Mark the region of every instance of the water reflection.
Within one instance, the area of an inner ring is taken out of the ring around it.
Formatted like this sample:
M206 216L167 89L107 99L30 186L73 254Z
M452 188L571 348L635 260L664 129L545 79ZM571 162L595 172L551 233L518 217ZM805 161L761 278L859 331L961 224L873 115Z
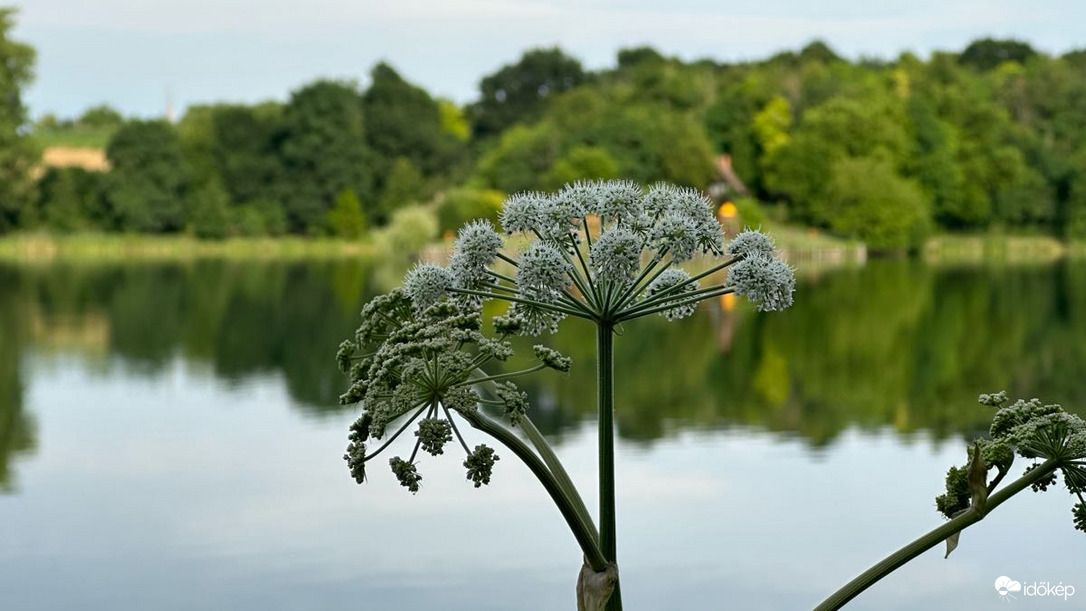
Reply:
M1044 267L932 268L913 261L887 261L801 280L793 310L764 316L725 299L686 321L641 320L629 325L617 342L616 365L620 378L617 417L622 437L643 444L683 430L740 426L794 434L816 448L830 443L850 427L873 430L891 427L905 436L923 430L938 439L981 429L989 416L972 401L978 392L1005 387L1014 396L1040 396L1077 407L1086 400L1086 265L1077 262ZM281 375L295 404L309 416L333 412L344 382L330 360L336 345L356 327L358 310L390 273L345 262L251 263L205 262L171 265L0 267L0 488L13 486L12 464L35 450L35 418L24 409L24 362L28 354L75 356L104 377L116 366L154 380L176 359L207 365L217 378L236 385L268 373ZM559 440L593 416L593 333L575 322L553 344L577 360L571 374L536 377L529 389L540 408L539 426Z

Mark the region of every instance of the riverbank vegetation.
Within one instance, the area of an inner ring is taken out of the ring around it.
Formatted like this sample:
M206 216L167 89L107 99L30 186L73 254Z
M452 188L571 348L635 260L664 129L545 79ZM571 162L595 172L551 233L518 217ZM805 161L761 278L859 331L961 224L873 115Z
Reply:
M960 52L936 52L924 58L906 52L893 59L845 59L821 42L750 62L682 61L647 47L619 50L615 65L592 71L558 48L533 50L481 79L477 100L463 106L433 96L384 63L371 67L363 86L351 80L320 80L299 86L285 101L190 106L179 121L128 119L106 106L93 107L74 120L45 115L32 124L17 92L30 82L34 50L9 38L13 13L3 12L0 52L12 68L1 147L9 158L0 231L184 233L206 238L295 235L355 238L381 226L401 207L427 203L446 231L472 217L494 216L503 195L517 191L553 189L578 179L623 177L647 183L663 180L707 190L720 202L747 198L736 223L751 224L769 208L786 222L864 243L873 251L918 250L929 236L948 232L1040 234L1060 241L1086 236L1086 50L1049 56L1020 41L979 39ZM43 147L102 146L109 171L38 165Z

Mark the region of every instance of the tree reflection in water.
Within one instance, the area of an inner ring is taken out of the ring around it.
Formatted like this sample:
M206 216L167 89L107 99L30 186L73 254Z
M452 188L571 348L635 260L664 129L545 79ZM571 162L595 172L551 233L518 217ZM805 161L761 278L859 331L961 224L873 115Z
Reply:
M1086 394L1086 263L1072 262L1049 266L934 268L915 261L877 261L859 269L844 269L801 280L794 308L766 317L743 305L721 300L688 320L640 319L638 332L621 334L616 341L616 415L620 435L629 442L648 443L675 431L743 426L802 436L814 447L825 446L850 427L870 430L890 428L904 435L923 431L938 439L981 432L990 415L975 406L977 393L1005 387L1012 396L1042 396L1081 411ZM208 365L216 377L235 384L266 373L282 376L299 409L309 417L335 410L344 382L329 363L340 340L357 326L357 315L367 298L385 288L380 279L399 276L352 261L291 263L206 261L181 264L0 266L0 489L14 486L12 462L34 450L37 433L32 415L23 408L26 368L21 365L29 352L76 355L97 375L107 375L116 364L154 379L177 359ZM575 359L571 373L540 375L525 385L539 411L536 424L555 439L594 416L593 333L586 325L581 332L564 333L554 346Z

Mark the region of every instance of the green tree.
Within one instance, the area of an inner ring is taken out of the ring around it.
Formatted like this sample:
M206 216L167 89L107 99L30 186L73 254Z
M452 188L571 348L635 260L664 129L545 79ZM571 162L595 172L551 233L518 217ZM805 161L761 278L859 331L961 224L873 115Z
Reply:
M116 128L120 126L124 123L124 118L117 110L106 104L101 104L87 109L79 118L77 122L82 126L97 128Z
M789 102L782 96L778 95L771 99L753 118L753 129L759 145L764 154L770 156L788 143L789 137L788 133L793 119Z
M469 108L476 135L482 137L492 136L500 133L516 123L529 123L539 119L544 109L546 100L561 92L570 90L587 81L589 75L584 70L580 62L556 48L536 49L526 51L516 63L504 66L496 72L483 78L480 84L480 99Z
M97 172L92 172L79 168L50 168L44 173L39 181L39 198L37 218L47 228L63 232L68 232L91 227L99 227L108 222L107 213L103 210L102 187L105 175Z
M453 188L445 193L438 207L438 216L439 232L454 232L471 220L483 218L491 221L497 226L499 219L499 214L504 197L500 191L468 188Z
M872 249L878 251L900 251L919 246L926 235L929 225L928 201L921 188L914 181L901 177L887 160L876 158L846 158L838 159L834 164L826 195L826 207L830 226L836 233L861 239Z
M766 184L773 191L787 198L794 215L799 219L818 224L829 225L834 213L826 209L827 189L833 177L833 167L839 160L852 157L876 157L886 160L893 169L901 166L910 147L910 139L905 125L903 109L889 96L876 96L869 99L856 99L837 97L804 113L787 144L780 147L773 156L766 158Z
M167 122L160 120L148 121L133 121L126 124L114 134L107 147L106 153L112 167L107 188L107 197L116 227L124 231L165 232L178 231L185 226L185 203L189 195L191 176L176 130Z
M35 52L32 47L11 38L11 31L14 27L15 9L0 7L0 233L13 229L24 221L34 200L33 185L30 172L38 157L38 152L24 132L28 119L21 92L32 81Z
M970 43L959 57L959 63L981 70L990 70L1005 62L1012 61L1022 64L1038 54L1028 43L1012 39L1002 40L985 38Z
M600 147L584 145L576 145L554 163L543 179L543 187L549 189L558 189L566 184L585 179L610 179L619 177L619 168L617 163L607 150Z
M384 187L378 205L377 216L381 223L386 222L397 209L406 205L419 202L425 195L426 187L422 175L409 158L401 157L394 161L384 182Z
M323 80L308 85L294 92L284 111L283 120L284 127L278 151L284 168L279 190L291 230L298 233L322 229L326 212L330 209L336 196L349 187L364 201L372 201L375 158L367 143L360 96L353 84Z
M444 124L441 107L426 91L405 81L393 68L384 63L379 63L371 71L371 84L362 97L363 107L367 123L367 141L382 161L382 173L388 171L395 159L406 158L425 175L434 175L447 168L460 151L463 142L448 132Z
M189 213L188 225L196 236L205 239L224 239L230 231L231 213L229 202L229 196L224 188L217 182L209 182L195 190Z
M560 139L558 133L548 123L540 123L534 126L516 125L504 132L495 146L482 155L476 167L475 174L478 180L486 187L509 193L525 190L542 188L542 178L560 156Z
M350 239L357 239L365 232L366 222L361 203L356 193L347 187L336 197L334 206L328 212L326 216L326 229L334 236Z

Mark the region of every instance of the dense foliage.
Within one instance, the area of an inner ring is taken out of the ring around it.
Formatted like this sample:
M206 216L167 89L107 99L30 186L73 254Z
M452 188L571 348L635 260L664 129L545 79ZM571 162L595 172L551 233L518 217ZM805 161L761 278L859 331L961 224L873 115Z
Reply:
M906 53L892 60L845 60L821 42L751 63L683 62L646 47L620 50L615 67L593 72L559 49L535 49L481 79L478 99L463 107L431 96L383 62L372 68L365 89L352 82L321 80L302 86L283 103L195 106L178 123L125 121L107 107L95 107L71 122L46 115L32 129L41 142L53 142L57 133L109 129L112 171L105 175L54 168L44 173L36 206L3 211L0 230L38 224L59 230L192 231L204 235L311 233L348 235L385 224L399 207L423 203L450 229L470 210L493 216L495 193L556 189L580 179L623 177L646 183L662 180L711 191L719 198L745 197L752 215L760 215L756 200L773 216L863 240L878 251L915 248L931 230L1036 232L1068 237L1086 237L1086 51L1049 56L1020 41L984 39L969 44L961 53L937 52L925 60ZM21 72L4 84L17 90L30 73L26 47L6 43L2 51ZM363 217L337 229L336 199L349 190L357 198ZM718 155L727 155L737 180L724 181ZM25 123L20 112L4 111L5 126ZM132 153L152 159L134 164L123 159Z

